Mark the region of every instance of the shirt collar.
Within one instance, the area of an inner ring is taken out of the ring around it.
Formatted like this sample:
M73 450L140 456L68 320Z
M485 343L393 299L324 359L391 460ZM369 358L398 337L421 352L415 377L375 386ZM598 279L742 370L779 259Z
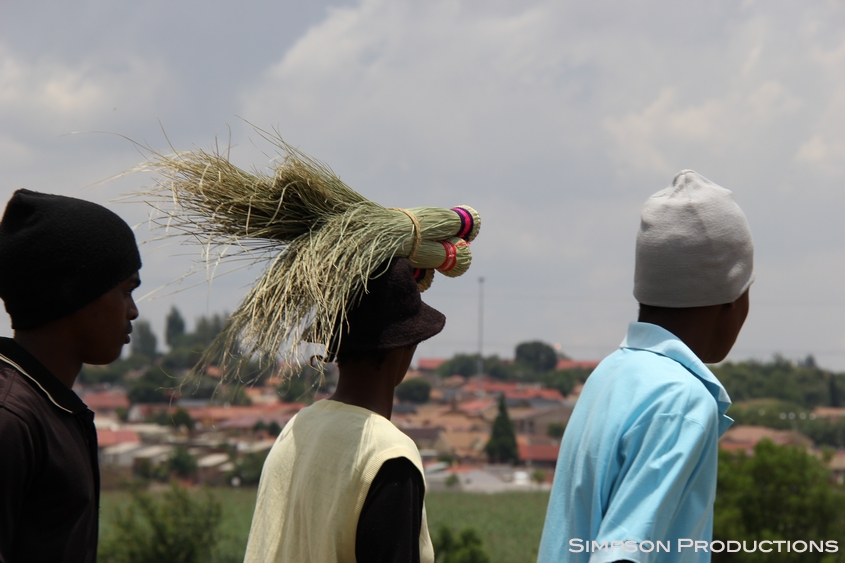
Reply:
M648 323L631 322L626 337L619 347L649 351L669 358L678 362L701 381L717 402L720 417L719 426L720 435L724 433L734 420L724 414L731 405L731 400L727 392L717 378L697 356L679 339L673 334L660 326Z
M0 338L0 363L8 365L20 372L29 383L40 390L56 407L73 414L88 411L87 407L77 394L63 384L45 367L32 355L11 338Z

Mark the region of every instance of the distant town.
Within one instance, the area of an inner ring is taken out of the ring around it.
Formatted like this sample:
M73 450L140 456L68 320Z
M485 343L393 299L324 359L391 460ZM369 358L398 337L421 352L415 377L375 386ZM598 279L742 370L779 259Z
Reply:
M96 415L103 489L119 488L138 481L163 482L176 479L185 484L238 487L256 485L265 458L281 430L301 408L331 395L336 374L331 364L321 373L308 365L296 366L265 362L256 366L240 383L221 383L222 372L213 365L184 384L183 379L222 327L225 316L200 317L191 333L175 307L167 318L167 353L159 353L157 340L145 321L136 322L129 356L105 367L86 366L74 389ZM416 443L423 456L428 489L485 492L547 489L552 481L563 434L584 382L599 362L572 360L541 341L519 343L511 360L462 353L451 358L417 358L397 391L391 420ZM775 357L771 363L727 364L714 368L735 401L728 414L737 420L720 441L721 449L752 454L756 445L763 440L804 447L824 460L840 484L845 474L845 409L839 403L845 389L845 377L818 368L811 357L796 363Z

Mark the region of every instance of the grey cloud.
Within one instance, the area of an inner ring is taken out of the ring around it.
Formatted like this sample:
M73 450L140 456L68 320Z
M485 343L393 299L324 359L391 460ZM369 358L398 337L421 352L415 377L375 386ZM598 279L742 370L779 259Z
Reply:
M136 175L83 192L81 188L137 164L143 156L127 141L106 135L58 136L73 130L106 129L166 150L159 120L175 148L210 147L216 135L225 144L231 126L233 161L244 166L268 164L271 150L237 115L265 128L277 126L287 140L328 163L354 188L383 204L397 206L471 204L481 211L485 221L470 274L455 280L438 279L426 298L449 315L446 331L418 353L444 355L475 348L478 276L486 276L487 349L508 356L518 341L536 337L559 343L574 356L599 357L616 346L637 309L631 294L634 238L641 201L669 183L676 170L691 167L731 190L749 218L757 247L758 281L752 289L752 312L733 357L816 354L822 364L845 370L845 263L842 178L845 157L845 45L841 33L845 9L835 3L743 2L425 2L368 0L340 4L291 2L243 4L154 2L127 4L91 3L73 9L57 2L45 13L22 3L8 9L0 30L0 148L1 197L23 185L105 201L149 182L149 176ZM232 310L256 271L221 277L214 285L149 302L146 314L160 323L170 303L178 303L189 319L206 311ZM168 247L145 254L145 286L159 286L186 271L194 249ZM148 211L140 204L115 207L135 223L142 223Z

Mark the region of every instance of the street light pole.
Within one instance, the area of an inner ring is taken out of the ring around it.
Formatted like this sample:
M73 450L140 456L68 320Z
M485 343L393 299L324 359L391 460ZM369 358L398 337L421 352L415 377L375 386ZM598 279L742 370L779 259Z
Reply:
M478 390L477 395L479 398L483 396L482 382L483 366L483 289L484 277L479 277L479 300L478 323L478 346L477 369L476 368L477 376Z

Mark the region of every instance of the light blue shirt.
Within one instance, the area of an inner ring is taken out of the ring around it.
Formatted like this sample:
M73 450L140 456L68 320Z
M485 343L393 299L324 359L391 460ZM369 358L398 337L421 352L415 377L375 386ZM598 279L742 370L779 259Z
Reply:
M621 348L603 360L586 381L563 438L539 552L538 563L577 562L603 563L617 560L675 562L709 562L718 461L718 439L733 421L724 414L731 400L720 382L683 342L665 329L648 323L631 323Z

